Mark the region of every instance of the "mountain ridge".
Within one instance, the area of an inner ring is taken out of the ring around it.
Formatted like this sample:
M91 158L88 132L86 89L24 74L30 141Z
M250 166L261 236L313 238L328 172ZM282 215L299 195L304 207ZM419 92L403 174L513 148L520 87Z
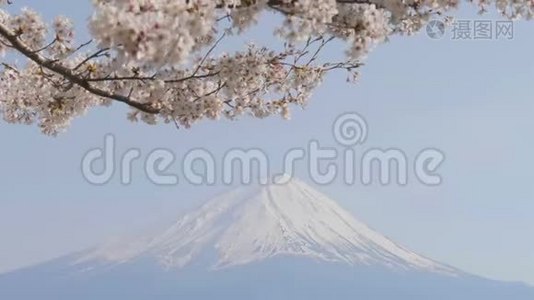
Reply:
M415 253L399 245L375 231L356 219L332 200L297 179L293 179L290 183L282 185L268 185L253 189L235 190L214 198L195 210L182 216L175 224L160 234L143 241L137 240L129 247L120 249L111 247L99 249L86 255L79 262L95 259L100 259L124 263L136 257L149 253L157 256L162 264L169 268L181 268L190 263L202 250L215 250L219 257L212 268L216 269L241 265L279 255L302 256L332 262L346 263L352 265L367 265L380 264L390 268L422 270L445 273L452 275L459 273L456 269L436 262Z
M127 299L131 300L168 299L208 300L215 299L250 300L305 300L345 299L386 300L534 300L534 288L524 284L501 282L475 276L417 254L397 244L356 219L334 201L298 180L292 180L288 185L274 185L234 190L216 197L183 215L172 225L161 231L141 237L95 248L0 276L0 299L21 300L56 300L60 299L105 300Z

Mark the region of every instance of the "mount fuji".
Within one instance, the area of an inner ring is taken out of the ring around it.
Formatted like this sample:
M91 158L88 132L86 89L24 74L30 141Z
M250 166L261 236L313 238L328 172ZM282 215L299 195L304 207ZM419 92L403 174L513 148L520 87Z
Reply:
M332 200L298 180L293 180L288 184L239 189L212 199L199 208L182 216L171 226L160 232L153 234L108 244L0 276L0 299L55 299L131 299L135 300L156 299L312 299L419 300L450 299L461 300L534 299L534 289L522 284L493 281L475 276L417 254L399 245L357 220Z

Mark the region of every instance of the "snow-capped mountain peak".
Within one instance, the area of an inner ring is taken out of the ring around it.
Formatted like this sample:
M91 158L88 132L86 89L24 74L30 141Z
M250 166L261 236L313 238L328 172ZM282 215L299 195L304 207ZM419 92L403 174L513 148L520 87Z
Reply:
M357 265L375 265L396 269L426 271L451 274L456 274L456 270L438 263L405 249L358 221L332 200L298 180L293 180L286 185L270 185L252 189L240 189L212 199L198 209L182 216L173 226L158 234L126 244L116 245L100 248L83 257L79 262L97 259L119 264L147 255L157 258L166 268L182 268L200 258L205 253L214 252L216 257L211 266L216 269L258 262L276 256L300 256L324 261Z

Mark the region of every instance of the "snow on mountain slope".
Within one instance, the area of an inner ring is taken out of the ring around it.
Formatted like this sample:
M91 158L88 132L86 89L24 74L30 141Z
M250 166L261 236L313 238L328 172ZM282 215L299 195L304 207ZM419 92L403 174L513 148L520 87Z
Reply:
M459 271L421 256L402 247L358 221L333 201L300 181L292 180L289 184L264 186L253 190L237 190L213 199L198 209L181 217L173 226L158 234L151 236L96 249L83 256L77 263L100 260L112 263L125 263L144 256L156 257L160 263L167 268L182 268L200 258L203 253L215 251L217 257L211 266L216 269L257 262L276 256L300 256L326 261L355 265L380 266L400 270L426 271L454 275Z

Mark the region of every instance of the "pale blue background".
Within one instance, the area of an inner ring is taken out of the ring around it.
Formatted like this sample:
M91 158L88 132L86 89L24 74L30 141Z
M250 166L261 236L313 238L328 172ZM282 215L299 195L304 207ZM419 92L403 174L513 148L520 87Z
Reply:
M142 167L138 164L132 186L122 186L117 177L108 185L97 187L84 182L80 169L80 161L86 151L102 145L105 134L112 133L116 136L120 153L131 147L141 148L145 157L152 149L166 147L180 155L193 148L205 147L219 156L232 147L256 147L264 149L276 163L287 149L306 145L310 139L318 139L324 145L335 146L330 130L336 116L347 111L357 111L366 117L371 127L366 147L395 147L403 149L413 156L424 147L435 147L445 151L447 159L441 170L445 181L441 187L427 188L413 181L406 187L346 186L341 183L317 187L376 229L402 244L430 257L477 274L499 279L525 281L534 285L534 191L532 181L534 162L534 106L532 102L534 71L533 52L534 23L516 23L514 41L452 41L448 38L438 41L431 40L423 34L409 38L395 38L372 53L357 85L343 84L345 74L340 73L330 77L316 94L305 112L295 111L292 121L286 122L276 117L266 120L245 119L239 122L204 122L189 130L176 130L173 125L152 127L128 123L125 116L126 108L119 104L110 108L98 108L74 122L67 133L54 138L41 135L36 127L16 126L0 123L2 142L0 149L0 272L28 265L93 245L110 237L170 219L185 208L195 205L228 187L194 187L184 184L174 187L159 187L152 184L141 173ZM15 1L34 7L49 17L60 13L73 17L81 28L82 40L86 39L85 22L91 8L88 1L22 1ZM273 42L269 30L254 30L252 36L259 42ZM475 16L473 10L465 8L458 15ZM270 16L264 22L275 22Z

